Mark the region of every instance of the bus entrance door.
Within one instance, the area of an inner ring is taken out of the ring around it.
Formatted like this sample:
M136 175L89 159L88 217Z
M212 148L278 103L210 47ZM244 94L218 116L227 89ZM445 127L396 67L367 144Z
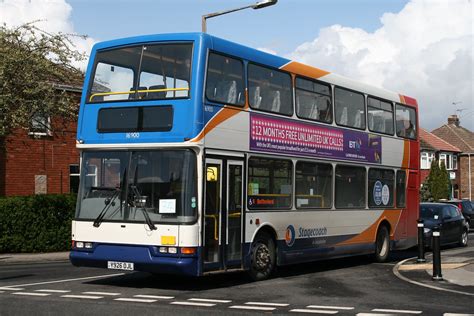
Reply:
M206 161L205 178L206 176L205 195L204 222L204 271L220 270L240 267L242 260L242 221L243 199L243 161L233 159L212 159L208 158Z

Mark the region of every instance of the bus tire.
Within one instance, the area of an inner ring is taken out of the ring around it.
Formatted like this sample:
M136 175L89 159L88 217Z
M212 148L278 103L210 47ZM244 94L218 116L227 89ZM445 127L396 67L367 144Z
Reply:
M390 239L389 230L387 226L385 225L381 225L378 230L377 232L375 244L375 261L380 263L382 262L386 262L389 256L390 252Z
M275 243L273 239L269 234L263 232L258 234L252 244L251 249L251 253L250 268L247 272L252 280L257 281L264 280L270 277L273 272L275 268L276 259L275 252Z

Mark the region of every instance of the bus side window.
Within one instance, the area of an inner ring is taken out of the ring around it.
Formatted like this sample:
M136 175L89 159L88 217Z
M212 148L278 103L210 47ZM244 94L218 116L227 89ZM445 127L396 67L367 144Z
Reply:
M406 193L405 195L406 181L406 174L404 170L398 170L396 176L396 203L397 207L405 207L406 205L405 199Z
M220 103L241 106L246 102L242 96L244 88L243 69L243 62L238 59L214 53L210 53L209 58L207 72L205 93L208 100Z
M351 127L359 129L365 129L366 124L365 121L365 99L363 94L344 89L343 88L335 87L335 104L336 122L338 125Z
M292 84L291 81L291 77L289 74L279 70L256 65L250 63L248 66L248 75L249 97L250 106L255 109L286 115L291 115L293 112L293 105L291 91Z
M417 128L416 123L416 114L415 109L396 103L396 118L397 136L405 138L416 139L416 132Z

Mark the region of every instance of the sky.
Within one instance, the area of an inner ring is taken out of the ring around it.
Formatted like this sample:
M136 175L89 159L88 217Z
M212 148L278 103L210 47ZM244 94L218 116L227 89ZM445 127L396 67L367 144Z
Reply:
M207 20L207 30L210 34L301 62L363 82L416 98L418 102L421 127L430 131L446 123L449 115L456 114L460 117L461 125L474 132L474 104L473 100L474 80L474 10L472 0L279 0L276 5L258 10L247 9ZM180 32L201 32L201 15L253 4L256 0L88 0L0 0L0 22L12 27L23 23L40 20L37 25L46 31L88 35L86 40L76 38L75 43L77 49L88 53L95 42L137 35Z

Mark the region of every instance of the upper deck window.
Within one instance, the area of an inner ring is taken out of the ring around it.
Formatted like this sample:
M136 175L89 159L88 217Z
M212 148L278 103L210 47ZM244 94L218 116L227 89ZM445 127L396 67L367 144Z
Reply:
M287 115L291 115L293 111L291 89L291 76L284 72L252 64L248 64L248 71L249 102L251 107L255 109L276 113Z
M143 100L164 99L189 97L189 89L192 52L192 44L155 44L149 45L132 46L114 49L99 51L96 56L92 83L89 88L87 102L96 102L130 100Z
M416 139L416 131L417 127L416 122L416 114L415 109L400 104L396 104L396 127L397 135L405 138Z
M243 106L245 102L244 89L244 74L242 61L237 59L213 53L210 53L208 64L206 86L206 96L208 100L226 104Z
M297 114L299 117L328 123L332 123L332 110L331 91L331 87L328 85L300 78L296 78L296 102Z
M368 126L370 131L372 131L392 135L394 131L393 126L393 106L390 102L368 97L368 106L367 104L368 112Z
M365 111L364 98L363 94L337 87L335 89L335 114L336 122L338 125L356 128L359 129L365 129Z

